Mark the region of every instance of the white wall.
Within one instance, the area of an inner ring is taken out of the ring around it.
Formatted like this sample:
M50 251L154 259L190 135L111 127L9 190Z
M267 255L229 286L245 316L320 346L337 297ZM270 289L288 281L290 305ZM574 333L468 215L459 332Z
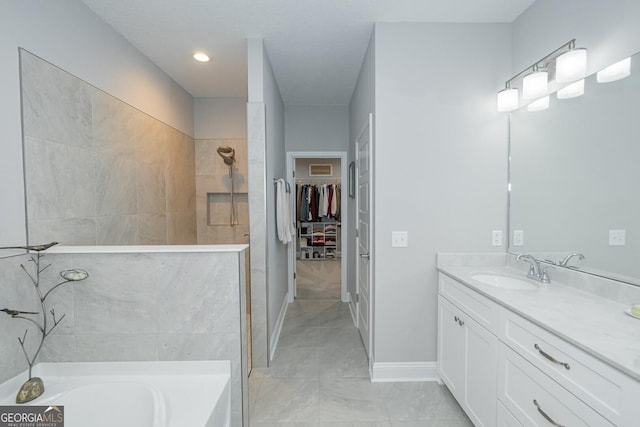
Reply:
M81 1L67 0L48 2L33 0L3 2L0 17L0 114L2 118L3 141L0 145L0 167L1 175L0 198L3 202L0 211L0 245L25 243L25 213L22 162L22 147L18 47L24 48L110 94L189 135L193 135L193 104L192 97L84 5Z
M349 136L349 110L347 106L285 106L285 139L286 151L347 151Z
M526 12L513 22L513 72L518 72L573 38L577 38L577 46L589 48L588 68L590 74L628 56L640 51L640 2L636 0L565 0L561 1L549 0L537 0Z
M507 117L496 112L495 97L510 69L510 26L505 24L403 24L381 23L375 29L375 212L375 362L427 362L436 360L437 287L436 251L504 251L505 247L491 247L491 231L506 228L507 174ZM408 248L390 248L391 231L408 231Z
M215 98L194 98L194 125L195 139L241 139L247 137L247 115L246 106L247 100L244 98L228 98L219 97Z
M368 119L369 114L373 112L375 120L375 29L374 29L366 52L349 106L349 127L348 162L355 161L355 141ZM348 197L348 242L356 242L357 214L355 199ZM352 308L355 314L356 276L356 268L348 268L347 289L351 297ZM350 246L347 254L349 267L357 264L356 249ZM375 329L375 324L371 323L371 328ZM374 145L376 136L374 132Z

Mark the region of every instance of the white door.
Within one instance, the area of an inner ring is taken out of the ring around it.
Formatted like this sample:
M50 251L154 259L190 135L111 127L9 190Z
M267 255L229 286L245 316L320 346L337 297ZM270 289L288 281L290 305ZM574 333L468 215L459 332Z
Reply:
M358 216L357 243L357 303L358 327L366 352L371 360L371 333L370 329L371 309L371 237L372 233L371 226L371 199L372 191L371 186L372 146L371 142L372 122L372 116L370 113L368 122L356 140L357 187L356 192L356 200Z

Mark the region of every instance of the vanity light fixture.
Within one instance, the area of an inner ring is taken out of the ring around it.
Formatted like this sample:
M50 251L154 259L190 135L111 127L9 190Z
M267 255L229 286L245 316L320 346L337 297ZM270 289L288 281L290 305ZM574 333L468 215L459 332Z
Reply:
M568 83L577 81L586 77L587 67L587 50L584 48L575 49L575 43L573 41L569 51L559 56L556 60L556 81L559 83Z
M505 82L505 89L498 92L497 103L497 111L502 112L514 111L520 105L516 95L521 95L522 99L539 99L535 103L539 106L548 93L549 78L557 80L560 72L560 80L570 82L582 79L586 73L586 49L575 48L575 39L573 39L526 68ZM513 84L521 80L522 93L518 94L518 89ZM532 107L535 111L539 111L536 107Z
M568 99L578 97L584 94L585 82L584 78L575 82L557 91L557 99Z
M523 93L522 95L523 99L535 99L546 95L548 90L548 71L536 71L528 75L523 78Z
M207 62L209 62L210 59L208 55L202 52L195 52L193 55L193 57L196 61L204 63Z
M550 96L546 96L544 97L539 99L531 103L527 106L527 110L530 112L535 112L545 110L549 108L550 98Z
M630 57L615 63L597 73L597 83L604 83L616 81L628 77L631 73L631 59Z
M507 86L504 90L498 92L497 103L497 108L498 112L505 112L514 110L518 108L518 90L511 88Z

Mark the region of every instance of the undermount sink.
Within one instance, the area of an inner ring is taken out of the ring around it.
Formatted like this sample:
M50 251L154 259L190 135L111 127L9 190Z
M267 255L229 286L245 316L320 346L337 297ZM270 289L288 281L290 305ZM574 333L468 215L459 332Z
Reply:
M505 289L520 290L534 290L539 288L539 286L531 281L526 279L522 279L515 277L503 275L483 273L484 274L475 274L471 276L472 279L487 285Z

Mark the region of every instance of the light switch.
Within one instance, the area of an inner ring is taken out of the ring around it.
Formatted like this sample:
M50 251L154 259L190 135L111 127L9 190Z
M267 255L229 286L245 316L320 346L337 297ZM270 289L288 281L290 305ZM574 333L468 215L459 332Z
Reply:
M609 230L609 246L625 246L626 242L626 230Z
M523 230L514 230L513 233L513 246L523 246L524 242L524 234Z
M408 247L408 232L405 232L396 231L392 232L392 247Z
M502 230L493 230L492 233L492 246L502 246Z

